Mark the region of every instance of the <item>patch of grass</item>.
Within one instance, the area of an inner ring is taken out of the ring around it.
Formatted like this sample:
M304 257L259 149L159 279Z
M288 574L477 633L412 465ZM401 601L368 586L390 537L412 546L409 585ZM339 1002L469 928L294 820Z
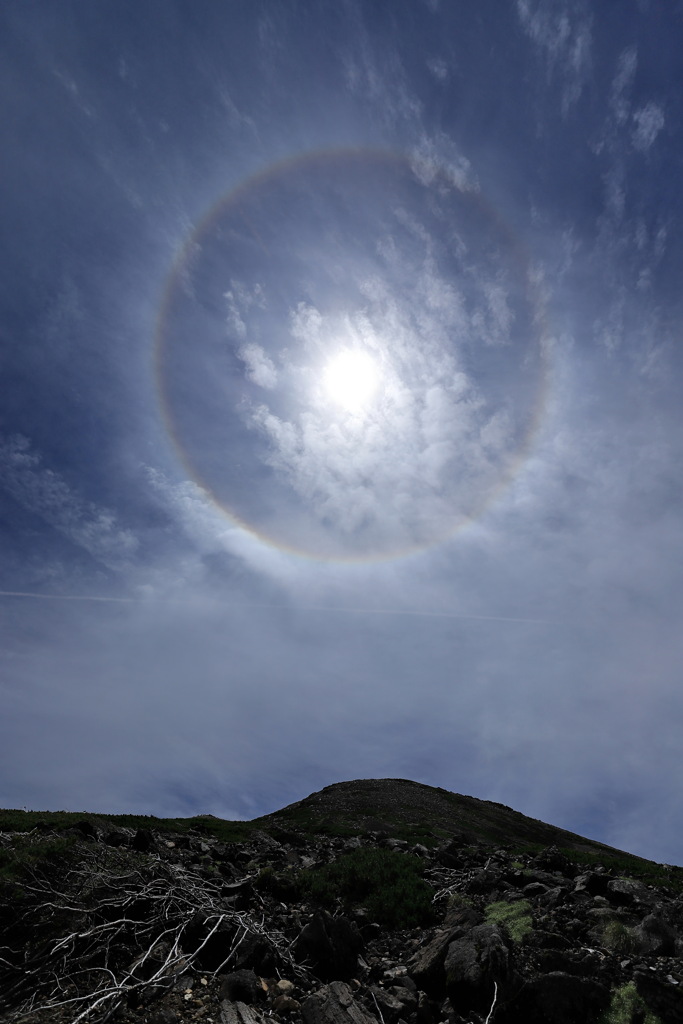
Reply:
M606 855L602 853L584 852L563 848L561 852L574 863L589 869L598 865L603 865L617 877L626 878L648 885L661 886L673 892L683 892L683 868L655 863L627 854Z
M278 900L286 902L293 902L301 898L302 886L299 878L292 869L277 871L269 865L261 869L253 884L260 891L268 893Z
M683 867L660 864L626 853L591 850L579 850L569 847L559 847L560 852L572 863L586 871L602 865L616 877L627 877L643 884L663 887L673 893L683 893ZM523 855L540 853L545 847L541 844L535 843L524 847L516 846L512 852L512 856L519 857Z
M608 949L616 953L633 953L637 951L638 945L634 930L619 920L613 920L608 922L605 926L602 939L603 945Z
M256 826L252 822L238 821L231 821L199 815L191 818L158 818L152 815L98 814L87 812L53 811L49 812L29 811L13 809L0 810L0 832L29 832L36 828L44 827L59 830L75 826L80 821L87 820L96 824L106 822L116 827L182 833L198 831L227 843L246 841Z
M644 1024L662 1024L661 1019L648 1009L642 998L638 994L634 982L631 981L613 992L610 1007L600 1019L599 1024L630 1024L633 1020L638 1019Z
M485 917L487 922L504 925L513 941L519 943L534 929L531 914L531 905L525 899L513 902L507 902L503 901L490 904L485 908Z
M423 864L418 857L378 848L359 848L341 856L328 865L300 872L299 879L302 889L312 900L325 907L334 907L338 900L346 911L354 905L364 905L372 919L388 928L403 929L426 925L434 919L431 888L422 879Z
M449 896L447 904L448 908L457 908L461 907L464 908L473 906L473 901L468 897L459 893L454 893Z
M11 848L0 848L0 881L19 881L25 878L34 870L55 866L67 856L76 843L77 839L66 839L58 838L34 842L20 841Z

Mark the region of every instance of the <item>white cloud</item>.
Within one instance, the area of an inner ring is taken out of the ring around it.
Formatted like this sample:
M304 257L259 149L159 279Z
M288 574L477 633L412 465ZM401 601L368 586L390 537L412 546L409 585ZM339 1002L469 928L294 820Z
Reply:
M263 308L265 304L265 298L262 287L257 283L251 288L238 280L231 280L229 290L224 293L228 311L226 319L229 331L241 340L246 340L247 330L244 318L253 306Z
M422 109L421 103L409 86L404 68L397 51L389 46L379 47L369 37L359 21L357 25L356 44L346 55L344 61L346 84L350 92L372 106L383 122L393 125L403 122L415 123L419 121Z
M449 70L445 61L441 58L434 57L429 59L427 62L427 66L432 75L439 81L443 82L447 80L449 76Z
M435 183L441 184L443 178L451 186L463 191L478 191L478 181L469 161L458 149L452 139L442 131L432 136L422 135L419 142L411 152L411 167L419 181L427 187Z
M592 18L583 1L568 3L563 0L517 0L517 13L524 30L545 55L549 75L559 73L563 79L562 110L565 115L571 106L579 99L591 67L592 31Z
M120 527L113 511L85 500L75 494L61 475L43 466L41 456L33 451L29 440L20 434L0 440L0 475L4 488L26 509L40 518L110 569L120 570L128 566L138 546L138 541L131 531Z
M480 508L514 456L519 430L515 414L483 394L464 364L466 346L508 343L513 319L503 282L480 273L475 290L479 300L473 303L439 271L427 251L410 287L401 293L380 273L359 283L366 304L341 318L301 302L291 314L291 335L302 344L301 353L283 358L280 372L284 379L297 382L298 411L285 416L264 403L248 409L249 424L267 441L261 457L294 492L313 523L306 529L317 531L323 548L375 553L419 545L445 534ZM319 373L313 367L323 339L328 353L336 348L359 348L370 354L380 371L377 400L359 413L332 410Z
M664 128L665 120L664 114L660 106L653 102L649 102L633 114L633 120L636 126L632 134L632 139L634 147L641 152L645 152L651 147L660 131Z
M617 72L611 86L610 99L610 105L618 124L623 124L628 118L630 111L629 93L631 91L637 67L637 51L635 47L624 49L619 58Z
M278 377L276 369L272 361L260 346L253 342L242 347L239 351L239 355L247 367L247 376L252 382L265 389L273 389L277 384Z

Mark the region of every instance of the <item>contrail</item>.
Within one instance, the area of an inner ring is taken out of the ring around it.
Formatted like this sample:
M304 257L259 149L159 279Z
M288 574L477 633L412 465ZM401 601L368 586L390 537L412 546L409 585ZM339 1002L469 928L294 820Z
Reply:
M237 604L225 604L226 609L237 610L248 608L319 612L331 612L343 614L352 614L438 618L553 625L558 625L558 621L538 618L486 615L479 615L443 610L351 607L319 605L280 604L249 602ZM71 595L45 594L34 592L0 591L0 597L9 597L44 600L79 601L122 603L139 603L152 604L156 603L181 604L186 603L182 598L156 598L120 597L89 595Z
M27 598L47 600L82 601L133 603L143 599L131 597L120 597L85 595L72 595L44 594L32 592L24 592L0 591L0 597L8 597Z

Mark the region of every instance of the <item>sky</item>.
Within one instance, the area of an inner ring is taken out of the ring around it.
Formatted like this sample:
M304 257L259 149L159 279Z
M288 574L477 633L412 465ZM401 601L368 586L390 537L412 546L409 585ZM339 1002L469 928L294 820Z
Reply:
M290 0L6 0L0 9L2 191L0 202L0 807L253 818L340 780L401 777L510 805L523 813L660 862L683 864L682 736L683 732L683 402L682 4L677 0L481 0L473 5L451 0Z

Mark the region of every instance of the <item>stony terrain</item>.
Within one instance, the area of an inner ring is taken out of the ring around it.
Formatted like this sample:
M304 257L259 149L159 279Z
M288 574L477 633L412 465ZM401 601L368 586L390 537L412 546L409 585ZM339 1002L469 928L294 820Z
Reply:
M324 1024L577 1024L590 1021L683 1024L683 870L631 858L492 804L482 817L465 796L466 829L450 794L396 779L341 784L231 833L215 818L194 819L181 829L153 819L136 828L108 818L45 815L18 828L15 812L0 812L0 1021L115 1021L155 1024L200 1021L210 1024ZM490 833L502 820L509 823L505 842ZM544 847L529 836L539 832L560 841Z

